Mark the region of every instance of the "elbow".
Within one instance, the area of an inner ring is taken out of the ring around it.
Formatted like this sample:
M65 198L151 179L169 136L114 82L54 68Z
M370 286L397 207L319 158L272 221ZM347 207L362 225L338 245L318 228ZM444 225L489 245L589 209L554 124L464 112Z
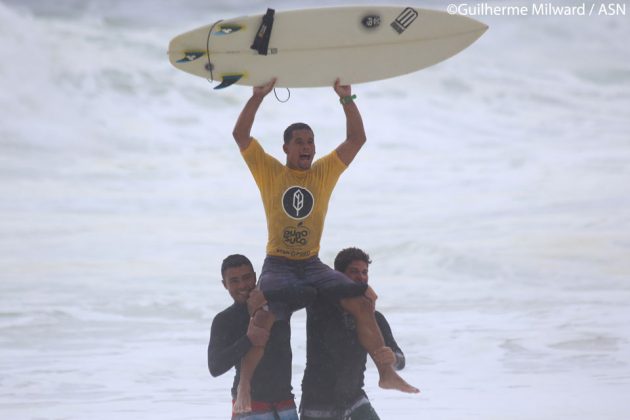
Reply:
M219 366L217 366L217 362L209 355L208 360L208 369L212 377L216 377L221 375L223 373L219 368Z
M233 129L232 134L232 135L234 139L237 143L241 142L244 139L248 139L250 135L249 130L248 130L244 127L238 124L236 124Z
M357 135L354 140L355 144L356 144L360 147L359 148L363 146L366 143L367 139L366 135L364 133L360 135Z
M367 139L364 133L362 134L355 133L355 134L350 135L346 138L345 143L349 145L355 150L357 151L361 149L365 143L366 143Z
M210 363L208 365L209 371L212 377L217 377L221 375L222 373L214 364Z
M251 137L248 133L244 133L239 131L235 129L232 134L235 141L239 148L243 150L246 148L250 141Z

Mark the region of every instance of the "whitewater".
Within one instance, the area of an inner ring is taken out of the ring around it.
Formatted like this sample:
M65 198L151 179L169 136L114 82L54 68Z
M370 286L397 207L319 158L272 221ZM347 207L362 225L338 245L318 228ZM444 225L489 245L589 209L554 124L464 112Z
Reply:
M416 396L378 389L374 365L367 365L366 391L381 419L482 420L627 419L630 382L630 58L629 16L474 16L491 27L474 45L443 63L406 76L353 86L369 140L333 193L322 242L321 260L331 264L338 249L358 245L371 254L370 282L379 295L377 307L385 314L408 361L403 376L422 391ZM0 418L17 420L54 419L228 419L232 372L213 379L207 371L206 351L212 317L232 302L220 283L220 261L230 253L248 254L260 272L267 230L259 194L231 136L234 121L252 90L237 86L213 92L214 83L180 72L170 65L165 51L172 36L226 17L300 8L341 5L334 1L71 0L0 0L0 347ZM288 104L269 96L260 108L253 132L269 153L282 160L281 133L291 122L304 121L314 127L319 157L343 141L345 120L333 88L293 89ZM304 310L292 318L293 385L298 403L305 360ZM447 2L435 0L404 5L446 10ZM531 1L490 1L495 6L531 6ZM556 6L575 6L582 3L554 1Z

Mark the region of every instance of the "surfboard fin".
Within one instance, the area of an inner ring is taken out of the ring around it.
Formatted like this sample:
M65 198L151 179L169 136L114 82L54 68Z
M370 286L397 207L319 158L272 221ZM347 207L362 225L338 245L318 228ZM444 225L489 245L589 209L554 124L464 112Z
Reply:
M184 58L177 60L177 63L185 63L194 61L201 57L205 55L205 52L186 52Z
M223 89L230 86L235 83L239 81L243 76L243 74L237 74L235 75L227 75L222 77L222 82L214 88L215 90L219 89Z

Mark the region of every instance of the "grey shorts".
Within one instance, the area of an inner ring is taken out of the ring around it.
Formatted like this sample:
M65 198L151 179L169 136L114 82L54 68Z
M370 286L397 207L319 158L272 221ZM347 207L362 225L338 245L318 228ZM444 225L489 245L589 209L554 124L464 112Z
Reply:
M304 260L291 260L283 257L267 256L265 259L259 281L260 290L264 293L286 289L312 288L316 290L318 296L336 301L361 295L365 290L366 286L349 279L346 275L331 268L322 262L317 256ZM269 308L274 314L278 320L288 320L292 312L304 306L304 304L295 305L290 302L285 301L279 300L269 302Z
M300 420L380 420L378 415L375 411L367 397L362 396L353 403L344 408L323 407L311 408L302 407L300 410L301 413Z

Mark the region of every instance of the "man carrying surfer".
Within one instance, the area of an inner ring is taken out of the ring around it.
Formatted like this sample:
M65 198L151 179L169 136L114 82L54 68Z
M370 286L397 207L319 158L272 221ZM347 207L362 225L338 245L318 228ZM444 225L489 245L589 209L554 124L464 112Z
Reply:
M255 319L249 316L248 301L256 300L256 293L262 293L254 289L256 284L256 274L249 259L243 255L235 254L224 259L221 267L222 283L234 301L232 305L215 316L212 323L208 352L208 365L210 373L215 377L224 374L234 366L236 371L231 392L233 401L236 399L238 385L240 380L241 360L251 348L267 346L268 350L260 362L251 381L252 415L258 420L298 420L291 385L291 372L292 356L289 338L290 334L274 332L271 341L269 330L273 321L271 314L263 310L259 310ZM289 328L288 324L275 323L272 328L277 329ZM242 420L249 418L233 413L231 418Z
M379 387L411 393L419 392L416 388L408 384L396 373L391 364L380 362L378 355L386 345L375 319L373 304L363 297L368 285L356 283L321 262L317 256L329 200L337 180L358 153L366 140L362 119L351 92L351 87L335 82L334 89L340 99L346 118L346 139L334 151L314 162L315 148L314 134L308 125L301 123L292 124L285 130L283 149L286 155L285 165L266 153L261 146L250 134L258 108L267 94L273 89L275 79L262 86L254 87L252 95L243 108L234 128L233 135L260 191L265 211L268 230L267 254L258 285L264 294L289 288L314 287L319 296L338 301L342 308L356 319L358 340L375 362L379 373ZM251 411L250 380L264 352L264 348L253 347L241 362L241 378L234 407L235 413ZM299 307L289 302L271 301L268 306L278 322L288 323L291 313ZM287 327L271 333L286 333Z
M337 304L318 297L313 304L307 306L307 359L302 384L302 395L300 405L301 420L379 420L363 388L367 354L365 350L358 341L355 320ZM342 272L354 281L360 283L368 283L368 271L371 261L367 253L357 248L346 248L338 253L334 263L335 270ZM380 312L376 311L375 316L386 345L378 354L379 361L393 365L395 370L401 370L405 364L405 357L395 340L388 322Z

